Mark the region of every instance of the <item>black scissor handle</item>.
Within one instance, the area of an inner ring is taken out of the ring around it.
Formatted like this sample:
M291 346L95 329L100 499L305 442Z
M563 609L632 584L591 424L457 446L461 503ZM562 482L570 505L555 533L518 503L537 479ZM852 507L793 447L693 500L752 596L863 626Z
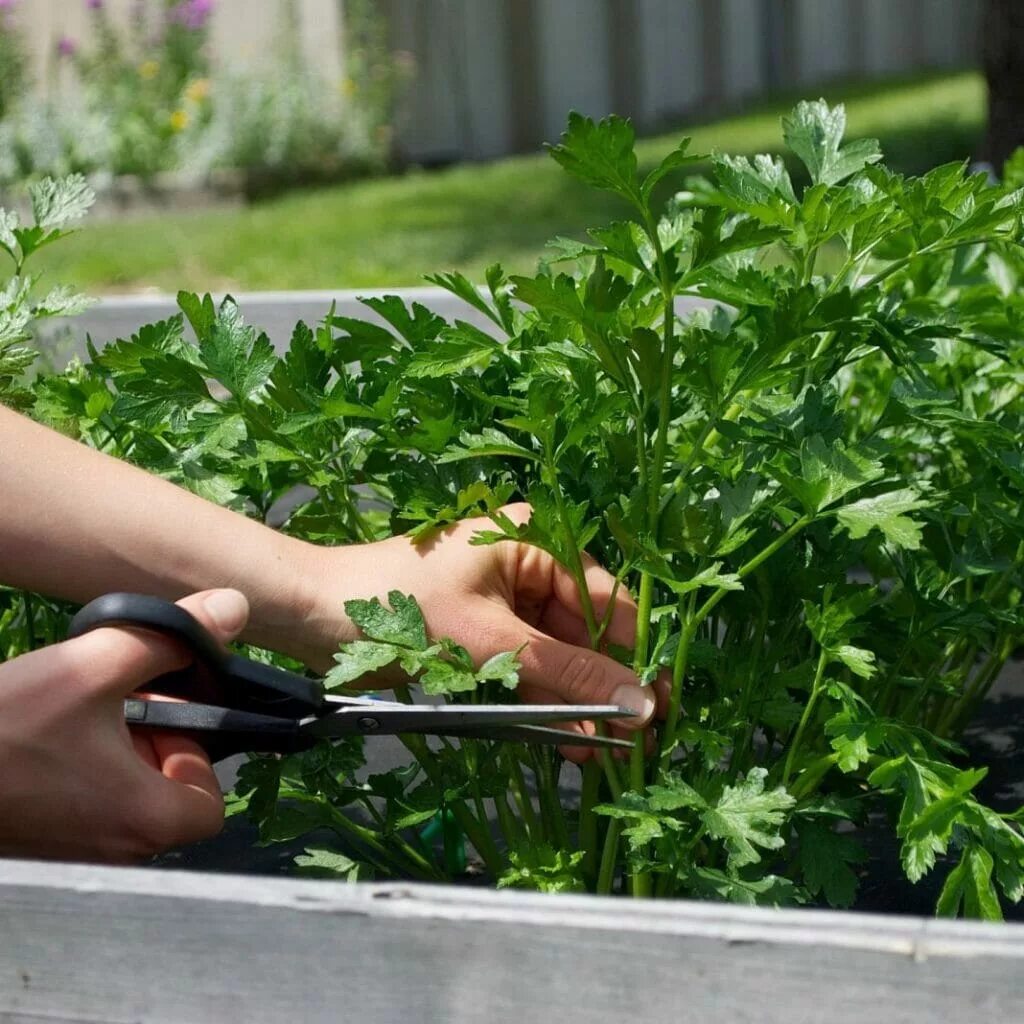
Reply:
M184 703L130 698L124 701L124 719L132 728L152 729L186 735L197 742L215 762L236 754L252 752L286 754L308 749L317 743L315 739L302 731L297 720L189 702Z
M323 707L324 690L321 683L273 666L262 664L228 652L191 614L176 604L148 595L125 593L111 593L98 598L83 607L71 621L68 636L73 638L100 627L129 627L153 630L180 642L192 652L204 672L205 689L196 694L195 670L166 674L146 683L145 689L186 697L193 696L235 710L299 718L318 713Z

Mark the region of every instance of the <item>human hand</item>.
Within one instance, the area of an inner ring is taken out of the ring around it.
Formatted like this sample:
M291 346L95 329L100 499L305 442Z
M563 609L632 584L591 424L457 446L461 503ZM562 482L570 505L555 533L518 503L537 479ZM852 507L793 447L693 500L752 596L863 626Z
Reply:
M397 589L417 597L431 635L451 637L465 647L478 664L499 652L522 649L519 694L532 703L608 703L632 708L638 716L622 720L623 729L634 730L648 725L656 709L653 688L641 686L634 673L608 656L591 650L578 590L570 573L539 547L509 542L480 546L469 543L472 535L493 525L486 518L462 520L426 542L415 545L403 536L351 548L319 549L317 578L319 598L306 623L314 643L305 660L318 669L326 669L339 642L355 638L353 627L342 615L345 600L375 596L385 600L388 591ZM625 588L614 589L614 578L590 558L585 558L586 580L599 619L612 601L613 605L606 640L628 648L634 645L636 607ZM530 506L518 503L502 510L516 523L529 520ZM580 762L593 753L591 748L568 747L563 753ZM573 725L577 731L593 732L592 723Z
M171 639L143 631L103 628L0 664L0 855L130 862L218 833L223 823L223 799L208 757L194 741L174 734L130 732L123 719L123 699L158 675L187 667L191 656ZM241 632L249 615L246 599L236 590L213 590L194 594L178 602L223 643Z

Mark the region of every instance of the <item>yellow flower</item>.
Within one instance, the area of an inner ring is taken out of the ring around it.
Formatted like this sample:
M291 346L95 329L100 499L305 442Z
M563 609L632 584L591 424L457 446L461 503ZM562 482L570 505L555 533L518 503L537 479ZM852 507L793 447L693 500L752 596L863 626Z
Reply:
M141 78L148 80L155 78L160 69L159 63L154 60L148 60L139 65L138 72Z
M195 80L189 84L185 91L185 97L189 100L195 103L199 103L205 100L210 95L211 84L209 79L205 78L201 78Z
M170 126L173 132L177 133L182 131L189 126L190 118L188 112L179 108L170 115Z
M358 90L358 85L354 79L350 77L346 77L340 84L340 89L343 94L348 97L354 96Z

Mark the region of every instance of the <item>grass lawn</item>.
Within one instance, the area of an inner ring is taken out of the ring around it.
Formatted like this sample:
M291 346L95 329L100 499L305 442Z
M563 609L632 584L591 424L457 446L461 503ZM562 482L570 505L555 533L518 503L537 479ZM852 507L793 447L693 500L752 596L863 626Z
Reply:
M338 288L417 284L427 272L457 268L475 278L494 260L515 271L532 270L545 241L557 234L575 236L621 212L615 201L574 182L545 155L537 155L296 192L242 209L168 215L88 226L79 235L39 256L48 279L73 284L93 293L150 289L235 290ZM917 172L942 161L970 157L981 133L985 111L984 84L976 73L959 74L863 87L837 86L823 90L827 100L846 102L850 134L879 137L890 165ZM642 140L638 147L642 164L653 164L684 135L692 136L692 151L748 153L777 149L781 145L779 117L792 104L789 97L739 115Z

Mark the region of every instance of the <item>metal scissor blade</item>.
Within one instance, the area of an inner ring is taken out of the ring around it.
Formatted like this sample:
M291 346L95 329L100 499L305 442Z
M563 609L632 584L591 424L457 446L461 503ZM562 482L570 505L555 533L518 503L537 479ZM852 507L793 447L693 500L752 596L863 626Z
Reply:
M565 721L600 720L632 717L637 713L627 708L610 705L402 705L368 701L364 703L347 704L321 717L303 720L302 731L309 735L326 738L334 738L352 735L391 735L403 733L423 733L450 734L450 730L469 728L479 730Z
M437 734L460 738L515 742L531 744L581 747L632 749L632 741L608 737L573 733L554 728L536 725L519 725L517 726L493 726L480 729L471 728L455 729Z

